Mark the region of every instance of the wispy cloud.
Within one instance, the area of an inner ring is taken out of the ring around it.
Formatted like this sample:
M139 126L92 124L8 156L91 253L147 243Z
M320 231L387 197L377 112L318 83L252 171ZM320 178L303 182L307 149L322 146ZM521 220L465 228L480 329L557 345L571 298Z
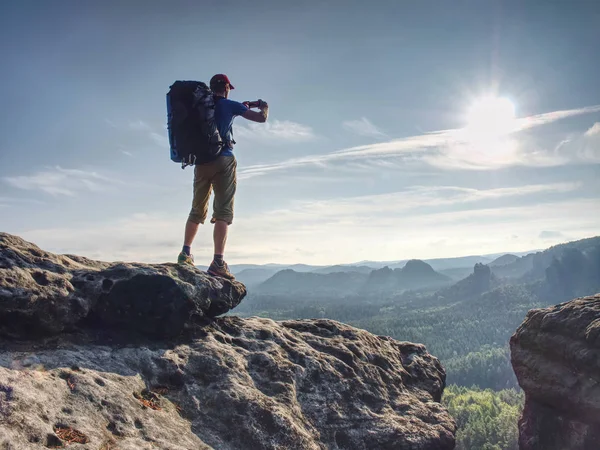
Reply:
M49 194L56 196L62 195L67 196L75 196L82 191L95 192L100 192L105 191L115 184L119 184L118 181L100 174L94 171L75 169L65 169L57 165L56 167L37 172L32 175L11 176L2 178L5 182L14 187L26 190L40 190Z
M361 160L374 164L377 158L413 158L417 154L422 154L428 150L443 146L453 141L453 130L436 132L379 143L353 147L330 153L294 158L270 164L259 164L248 166L239 170L240 178L250 178L276 171L311 165L324 165L331 162L352 160L356 161Z
M11 206L21 204L31 204L42 205L46 202L35 198L15 197L0 197L0 202L6 206Z
M550 245L549 241L540 242L540 222L554 230L569 230L569 236L575 239L595 235L600 224L598 216L588 211L597 204L595 199L573 199L543 202L523 202L516 200L509 206L491 205L489 201L483 200L466 208L433 208L426 213L416 207L412 211L402 207L403 196L398 196L393 203L377 200L365 210L359 202L326 202L318 207L303 205L239 220L230 242L243 259L242 252L259 242L266 261L298 262L298 256L292 253L299 241L306 250L320 249L316 258L304 258L304 262L321 263L341 263L366 259L381 260L395 260L405 258L424 258L525 250ZM255 227L256 220L261 220L267 227ZM438 243L442 238L445 243L442 248Z
M128 126L131 130L138 131L151 131L152 127L145 122L141 120L135 120L137 121L133 121L129 122Z
M567 236L565 236L562 232L558 231L555 231L545 230L540 232L539 237L540 239L545 240L558 240L556 239L568 240Z
M151 132L150 131L149 136L153 142L154 141L158 146L165 148L169 148L169 142L166 133L161 133Z
M239 217L228 240L227 257L230 262L245 262L262 263L271 262L327 264L344 263L361 260L395 260L407 258L441 257L525 250L547 246L564 239L560 233L566 233L572 240L595 235L600 225L596 199L573 198L544 202L520 202L522 196L541 192L550 193L567 190L576 186L559 185L535 185L482 190L472 190L454 187L416 187L390 197L378 196L295 204L286 209L278 209ZM181 241L181 218L163 213L139 214L102 223L92 222L84 226L12 231L50 251L81 254L95 259L154 262L174 261ZM458 197L452 201L468 204L469 208L455 209L436 208L426 213L417 207L422 198L435 203L436 190ZM195 260L209 262L212 256L212 227L201 227L194 245ZM501 207L490 202L489 197L516 200L510 205ZM402 203L406 196L413 209L403 207ZM552 234L540 232L544 230L553 230ZM366 199L366 209L360 202Z
M290 121L283 121L275 120L264 124L252 123L245 125L236 126L235 130L236 136L263 141L269 140L275 143L283 141L290 142L303 142L311 140L316 137L311 127L298 123Z
M495 136L488 141L480 138L474 139L466 129L442 130L373 144L354 147L330 153L290 159L276 163L253 165L240 170L240 177L247 178L263 175L275 171L310 165L321 165L334 161L365 158L374 159L379 158L402 157L420 161L435 167L447 169L469 169L486 170L517 165L538 167L563 165L572 160L580 160L585 154L579 151L570 154L566 153L567 148L559 155L545 149L521 145L514 135L522 131L575 116L600 112L600 105L576 109L551 112L516 120L515 125L509 134L502 136Z
M165 124L160 127L154 126L145 121L140 119L134 120L124 123L118 123L109 119L105 119L105 122L111 127L121 131L127 134L133 133L137 136L142 135L160 147L168 147L169 145L167 133Z
M296 202L292 207L273 211L267 215L273 215L268 219L277 222L283 218L287 221L298 221L298 223L317 223L332 219L336 221L345 221L350 220L366 224L376 216L379 220L396 220L400 217L418 214L438 213L442 210L451 208L455 210L457 205L462 205L469 208L481 208L476 203L481 202L485 203L485 208L491 207L490 201L552 193L555 194L573 192L580 188L581 183L557 183L528 185L487 189L479 189L454 186L414 186L396 192L374 195L339 198L328 200Z
M595 164L600 163L600 121L581 134L573 134L559 142L552 151L544 153L547 158L556 163L551 165L563 165L571 162L575 162Z
M135 214L102 222L92 222L87 226L44 228L16 231L16 233L44 248L57 253L73 253L100 260L141 261L151 261L162 262L174 260L181 239L180 230L181 218L176 218L162 214L152 214ZM194 249L199 253L205 250L207 255L210 251L211 240L205 239L206 245L202 247L202 231L206 232L209 227L203 227Z
M584 135L588 137L595 136L600 136L600 122L596 122L595 124L584 133Z
M526 118L518 119L517 124L516 131L520 131L543 125L549 124L560 120L581 115L590 114L600 112L600 105L596 105L575 109L563 110L547 113L531 116Z
M360 118L362 119L355 120L351 120L343 122L342 126L346 130L362 136L372 137L377 138L387 138L388 136L377 127L370 121L365 117Z

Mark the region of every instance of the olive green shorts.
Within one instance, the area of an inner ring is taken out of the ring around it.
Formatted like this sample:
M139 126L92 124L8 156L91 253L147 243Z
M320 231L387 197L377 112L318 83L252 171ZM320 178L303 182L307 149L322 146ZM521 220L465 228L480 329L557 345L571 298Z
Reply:
M237 163L234 156L220 156L218 159L212 162L195 166L194 179L192 208L188 218L191 222L203 224L207 218L209 201L212 189L214 190L213 213L211 221L213 223L218 220L231 224L233 220L234 203L234 199L237 183L236 171Z

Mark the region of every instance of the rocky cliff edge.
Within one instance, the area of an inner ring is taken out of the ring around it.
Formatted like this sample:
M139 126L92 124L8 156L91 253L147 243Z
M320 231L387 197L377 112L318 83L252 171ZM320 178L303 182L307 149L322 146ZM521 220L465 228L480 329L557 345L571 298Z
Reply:
M115 450L167 449L171 450L220 449L454 449L455 423L440 403L446 375L439 361L418 344L399 342L329 320L274 321L260 318L215 317L235 307L245 297L244 285L210 277L198 270L169 264L152 265L96 262L78 256L54 255L11 235L0 233L0 449L5 450L56 448Z

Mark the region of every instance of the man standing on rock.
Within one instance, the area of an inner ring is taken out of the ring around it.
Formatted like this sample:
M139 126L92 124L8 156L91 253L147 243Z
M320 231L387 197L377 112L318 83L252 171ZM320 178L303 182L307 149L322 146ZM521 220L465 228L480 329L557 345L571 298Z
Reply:
M234 198L237 184L236 169L237 165L233 150L234 139L232 129L233 121L236 116L241 116L251 121L262 123L266 122L268 117L268 104L260 99L255 105L228 100L230 90L234 88L225 74L217 74L210 79L210 88L215 96L215 118L217 127L225 145L216 161L195 165L192 208L186 224L183 249L178 257L178 263L194 265L194 259L191 253L191 246L198 230L199 224L203 224L207 217L210 194L214 190L213 214L211 220L214 225L213 239L214 243L214 258L208 269L209 274L230 279L235 279L223 258L229 225L233 222L234 208ZM257 106L260 111L252 111L248 106Z

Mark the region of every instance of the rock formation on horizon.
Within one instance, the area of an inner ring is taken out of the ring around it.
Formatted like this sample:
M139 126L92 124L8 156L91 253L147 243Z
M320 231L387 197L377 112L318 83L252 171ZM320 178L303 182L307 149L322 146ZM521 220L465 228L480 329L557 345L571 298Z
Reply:
M524 409L519 425L521 450L596 450L600 448L600 293L595 296L580 298L549 308L532 310L511 339L511 357L514 370L526 397Z
M440 403L446 375L438 360L427 352L423 345L397 341L329 320L274 321L260 318L215 317L237 306L246 293L243 284L210 277L197 269L168 264L132 264L99 262L76 256L53 255L17 237L0 232L0 450L60 448L118 450L275 449L372 449L451 450L455 444L455 422Z
M428 288L431 289L438 289L452 283L452 278L435 271L429 264L421 260L413 259L406 262L406 264L401 268L392 269L388 266L374 270L369 274L366 282L361 291L363 294L371 292L394 294L408 290Z

